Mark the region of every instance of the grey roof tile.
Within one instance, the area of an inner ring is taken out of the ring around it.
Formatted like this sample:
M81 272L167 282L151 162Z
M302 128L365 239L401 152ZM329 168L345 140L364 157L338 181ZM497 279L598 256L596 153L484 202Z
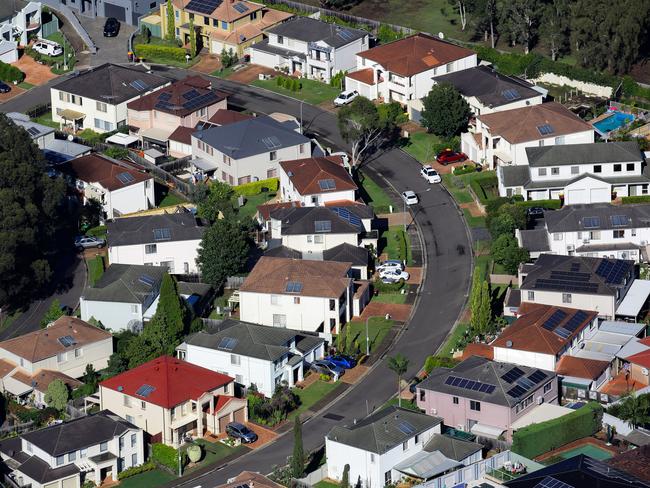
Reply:
M597 164L623 162L642 162L644 158L636 141L628 142L591 143L577 144L565 144L537 147L527 147L526 150L529 166L534 167L585 164Z
M531 181L530 168L525 165L515 165L513 166L501 166L500 168L502 184L506 187L524 186Z
M140 265L112 264L106 270L100 279L91 287L86 288L82 296L85 300L130 303L144 303L152 293L158 293L163 277L167 272L167 267Z
M368 32L362 30L344 27L303 16L297 16L266 31L289 38L309 42L323 41L329 45L336 48L344 46L356 40L368 35Z
M194 216L190 211L185 210L175 213L168 213L137 217L131 217L116 219L107 223L107 237L109 247L143 244L154 244L158 242L170 242L192 240L200 240L208 226L201 219ZM155 230L169 229L169 239L166 235L156 240Z
M457 461L461 461L470 456L478 451L482 450L483 446L477 443L442 434L435 434L427 443L424 447L424 450L428 452L440 451L445 457Z
M303 235L319 233L325 233L316 231L316 222L320 222L329 221L331 225L331 230L326 233L331 234L343 234L360 233L363 229L338 215L335 211L328 207L318 207L302 207L284 208L272 211L270 214L271 219L276 220L281 220L281 229L282 235Z
M600 221L598 227L593 227L593 220L589 221L592 226L588 230L600 230L650 227L650 204L618 205L613 205L606 203L597 203L593 204L586 204L568 205L558 210L548 210L544 213L546 225L548 232L573 232L585 230L584 218L595 217ZM613 226L613 216L626 216L630 224L622 226L617 218L617 226Z
M550 251L550 246L548 240L548 235L546 229L539 229L521 230L520 233L521 246L531 252Z

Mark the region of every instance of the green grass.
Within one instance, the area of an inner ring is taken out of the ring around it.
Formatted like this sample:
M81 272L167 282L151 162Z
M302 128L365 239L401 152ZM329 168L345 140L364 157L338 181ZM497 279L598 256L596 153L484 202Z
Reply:
M144 62L158 64L164 64L180 68L188 68L196 64L200 59L199 55L195 57L188 62L180 61L162 56L158 57L153 57L143 58ZM166 46L179 48L178 44L174 41L170 41L153 36L151 36L149 40L148 44ZM147 44L146 40L139 34L134 39L133 46L140 44Z
M276 93L292 97L314 105L318 105L324 102L333 101L340 93L339 89L320 82L315 80L301 79L302 89L299 91L292 91L277 85L276 79L268 80L254 80L251 84L255 86L267 89Z
M19 82L17 86L25 90L29 90L33 88L34 88L35 85L31 84L32 83L24 82L24 81L20 83Z
M464 208L463 211L466 221L469 227L475 228L480 227L486 227L486 217L482 216L472 216L468 208Z
M210 74L213 76L224 79L229 77L229 76L235 72L234 68L231 65L231 67L220 69L213 72Z
M222 319L224 314L222 313L217 313L216 308L221 307L222 309L228 305L228 299L232 293L228 291L223 294L215 298L213 302L213 309L208 317L211 319Z
M409 265L412 261L410 239L408 233L405 233L403 226L390 226L388 230L383 232L380 239L379 250L380 253L386 253L389 259L398 259L404 261Z
M252 219L257 211L257 206L265 203L275 197L277 193L271 192L264 192L256 195L250 196L245 196L245 202L244 206L238 208L238 214L241 220L248 220Z
M61 32L55 32L46 38L53 41L64 47L64 51L61 55L54 57L41 55L41 57L48 60L48 64L52 65L52 70L53 73L62 74L71 71L76 63L76 57L74 54L74 49L65 37ZM68 57L67 64L67 70L63 70L64 62L64 55ZM58 63L59 67L57 69L56 64L51 63ZM72 52L73 56L69 56Z
M107 235L107 229L105 225L98 225L98 226L88 229L85 232L86 235L88 235L104 239L106 239Z
M164 484L176 478L174 475L160 469L157 469L150 471L124 479L120 483L120 488L150 488Z
M338 383L330 383L319 380L304 389L294 388L293 391L299 397L301 402L300 406L289 414L287 418L291 420L296 416L306 411L326 395L335 389L338 385Z
M434 144L442 142L438 136L424 132L412 133L409 139L409 143L405 146L402 149L423 164L428 163L434 160L436 156L433 149Z
M401 402L401 408L421 412L421 408L420 410L415 402L402 399ZM392 398L380 407L380 410L392 406L399 406L399 402L398 398Z
M359 177L361 188L362 197L366 203L372 207L377 214L384 213L388 213L389 207L394 204L387 192L383 189L371 178L360 172Z
M387 320L382 317L371 317L368 323L368 335L371 353L380 345L388 333L394 325L394 320ZM366 334L365 321L359 322L349 322L345 327L351 327L351 332L353 341L358 341L362 351L366 351Z
M441 176L444 184L447 189L451 194L458 204L469 203L473 201L473 199L468 189L468 185L463 181L461 177L456 177L450 174L446 174ZM462 188L458 186L458 185L462 185Z
M483 255L475 257L474 264L475 268L478 268L478 272L482 274L483 278L487 276L491 267L493 259L491 255Z
M196 469L204 467L213 464L226 457L247 450L245 446L230 447L220 442L212 443L199 438L195 442L203 447L203 458L194 466L185 470L185 472L190 472Z
M314 486L314 488L339 488L340 485L329 481L322 480L322 481L317 482Z
M1 320L0 321L0 330L2 330L8 328L22 313L23 312L19 310L10 315L8 315L5 319Z
M400 304L404 304L407 298L407 294L395 293L382 293L380 292L378 296L372 298L372 301L381 303Z
M169 191L158 205L160 207L167 207L187 203L187 199L185 199L182 195Z
M507 274L503 266L504 265L502 265L498 263L494 263L493 265L492 272L494 274Z
M452 356L452 350L455 349L456 345L460 339L464 336L465 332L469 329L470 323L458 323L440 350L436 355L445 356Z
M99 255L94 258L90 259L86 261L88 268L88 281L91 286L95 284L102 276L105 270L105 264L103 255Z
M57 129L61 128L60 127L59 123L52 120L52 116L50 111L45 114L31 119L33 122L48 126Z

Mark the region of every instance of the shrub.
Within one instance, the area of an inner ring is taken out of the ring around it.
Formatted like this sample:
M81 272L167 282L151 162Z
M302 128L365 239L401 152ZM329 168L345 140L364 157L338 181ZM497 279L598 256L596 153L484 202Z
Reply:
M234 191L239 195L250 196L256 195L262 192L262 189L266 188L268 191L277 192L279 185L279 178L268 178L270 179L261 180L244 184L234 187Z
M545 209L560 209L562 205L561 200L557 199L550 199L548 200L537 200L519 201L515 201L514 204L518 206L527 207L525 208L534 207L539 207Z
M497 188L498 182L496 175L490 173L483 177L484 176L473 178L470 182L470 186L482 204L487 204L489 200L493 198L493 191Z
M523 456L531 459L541 454L552 450L578 439L592 435L601 429L602 414L603 410L601 406L593 401L578 410L556 419L531 425L518 430L513 435L512 451Z
M141 465L128 468L122 471L118 475L118 479L122 480L142 473L153 470L157 467L153 462L150 461Z
M110 147L104 151L104 154L109 157L115 159L122 159L126 158L129 154L128 149L119 147Z
M427 375L434 369L441 367L447 368L451 368L458 364L458 360L449 357L443 356L437 356L433 355L427 357L424 365L424 369Z
M325 382L329 382L331 379L329 375L322 373L321 373L319 377L320 380Z
M343 86L343 82L347 73L346 71L340 71L330 78L330 86L337 88L341 88Z
M175 61L180 62L186 62L186 50L182 48L152 44L137 44L134 49L136 54L139 58L150 59L158 59Z
M374 281L372 285L374 289L380 292L392 293L396 293L400 291L406 283L402 280L396 283L384 283L379 279Z
M622 197L622 203L625 204L643 203L647 203L650 202L650 195L640 195L638 196L632 196Z
M171 470L172 472L177 473L179 469L178 462L178 450L161 443L155 443L152 447L152 461L157 464L165 467ZM181 453L181 462L183 466L186 464L187 458L187 454L184 452Z
M25 77L24 73L14 66L0 61L0 80L4 81L13 82L21 82Z
M453 170L453 175L458 176L475 172L476 170L476 166L471 164L464 164L466 165L455 167Z

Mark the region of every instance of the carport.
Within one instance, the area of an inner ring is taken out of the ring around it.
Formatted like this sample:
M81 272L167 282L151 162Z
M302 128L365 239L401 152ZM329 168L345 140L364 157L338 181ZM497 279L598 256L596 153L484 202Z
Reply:
M59 116L64 120L60 124L61 129L67 126L71 126L71 127L75 132L81 129L84 123L78 121L83 121L86 115L83 113L79 112L69 109L65 109L60 112Z
M636 320L640 313L647 309L646 304L650 295L650 280L646 280L636 279L632 284L625 297L616 310L616 315L624 318Z

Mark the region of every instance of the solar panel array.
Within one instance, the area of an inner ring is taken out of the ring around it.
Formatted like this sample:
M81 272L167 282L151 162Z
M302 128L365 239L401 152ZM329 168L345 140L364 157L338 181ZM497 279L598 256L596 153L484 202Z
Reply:
M151 277L148 275L144 274L139 277L138 281L150 287L151 287L155 284L155 280Z
M547 378L547 374L540 370L536 370L527 377L522 376L516 380L516 384L506 393L513 398L520 398L526 394L538 384L546 378Z
M160 229L155 229L153 230L154 236L154 240L159 241L170 240L171 238L171 232L169 228L158 228Z
M575 312L569 321L563 325L563 328L568 330L571 332L575 332L580 325L587 319L588 315L585 311L580 310Z
M352 32L349 31L344 29L341 29L337 31L337 35L342 39L346 41L352 40L354 36Z
M28 133L32 136L35 136L39 134L40 134L40 130L34 127L30 127L27 129Z
M629 272L630 265L628 262L620 260L611 260L603 259L596 271L596 274L604 279L606 283L616 284L620 284L625 276Z
M599 217L584 217L583 220L583 227L587 229L592 228L599 228L601 224L600 219Z
M347 221L351 224L359 228L363 227L362 226L362 222L360 218L356 215L348 210L347 208L343 207L331 207L330 209L334 212L340 217Z
M507 89L502 92L502 95L506 100L511 101L517 99L522 97L516 89Z
M204 14L211 14L222 2L222 0L192 0L188 5L187 3L186 9L189 10Z
M472 380L467 379L454 376L449 376L444 383L447 385L462 388L469 390L477 391L490 394L496 389L496 386L478 381Z
M543 480L536 484L533 488L577 488L572 485L569 485L553 477L547 476Z
M325 179L323 180L318 180L318 183L321 190L324 191L336 189L336 185L334 180L332 179Z
M630 222L628 216L624 215L615 215L610 217L611 222L614 227L621 227L629 225Z
M524 375L524 371L517 367L513 367L513 368L508 371L508 372L501 376L501 379L507 382L508 383L512 383Z
M187 100L191 100L195 98L200 96L200 94L196 89L192 89L188 91L183 93L182 96L183 98Z
M126 185L135 181L135 179L130 173L126 172L123 172L116 175L117 179L123 184Z
M139 91L143 91L147 89L148 85L143 81L138 79L129 83L131 87Z
M276 136L270 136L262 139L262 143L270 150L280 148L282 145L279 140Z
M135 394L142 397L148 397L156 388L150 385L146 384L145 384L138 388L138 389Z
M168 92L164 92L159 95L158 100L163 101L167 101L171 99L172 94Z
M236 11L240 13L244 13L248 11L249 9L249 7L245 4L240 2L240 3L235 4L233 7Z
M286 292L291 293L299 293L301 292L303 288L303 284L299 282L294 282L290 281L289 283L288 281L286 288Z
M554 133L554 131L553 127L549 124L544 124L537 127L538 130L541 135L549 135Z
M196 109L201 107L211 102L217 101L218 96L213 92L211 91L187 101L183 104L183 108L189 110Z
M600 461L589 457L584 457L584 466L598 474L609 479L621 480L628 484L632 485L638 483L639 480L633 476ZM558 486L548 487L551 488L562 488Z
M590 273L583 273L557 270L553 270L548 278L541 278L536 280L535 285L537 289L544 290L560 290L568 292L578 292L593 293L598 290L598 284L590 281L591 277Z
M229 351L233 350L237 343L237 339L229 337L224 337L220 342L218 348L221 349Z
M556 328L562 320L564 320L567 314L562 310L556 310L542 325L543 328L547 330L552 330Z
M416 430L410 423L406 421L403 421L398 424L398 429L403 433L407 435L410 435L415 434Z
M315 232L319 233L320 232L331 232L331 221L327 220L323 221L315 221L314 226L315 224Z
M536 384L540 383L542 381L547 378L547 374L540 370L537 370L527 377Z
M69 347L77 343L75 339L71 336L67 335L59 338L58 337L58 341L65 347Z

